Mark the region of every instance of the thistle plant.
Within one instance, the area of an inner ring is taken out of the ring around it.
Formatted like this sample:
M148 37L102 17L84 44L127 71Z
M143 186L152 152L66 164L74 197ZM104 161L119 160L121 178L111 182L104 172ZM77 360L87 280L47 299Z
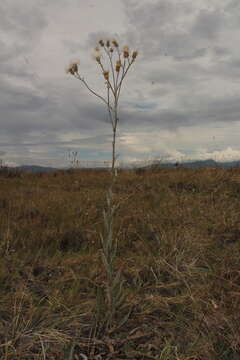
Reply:
M121 275L121 271L115 271L115 261L117 250L117 240L114 236L113 228L115 215L118 205L114 204L113 198L114 188L114 184L117 176L116 167L116 140L119 121L118 107L121 92L124 80L129 70L135 61L138 55L138 50L131 51L127 45L120 49L119 43L115 40L100 40L94 51L93 56L98 66L104 80L106 91L105 97L101 95L90 87L88 83L79 71L80 61L75 61L69 64L66 72L82 82L89 92L97 97L106 105L109 119L112 129L112 146L111 169L111 181L110 186L107 192L107 202L106 209L103 210L104 226L104 231L101 235L102 255L102 259L107 278L106 287L107 319L106 323L108 328L112 328L114 319L117 312L123 303L124 297L122 289L123 283Z
M138 51L130 51L129 46L124 46L121 51L117 40L107 41L100 40L98 46L94 49L93 56L99 67L105 82L106 92L106 96L104 97L99 94L91 88L83 76L79 72L80 61L75 61L69 64L69 65L65 71L81 81L84 86L94 95L98 97L107 107L109 118L112 128L112 161L111 168L113 177L115 173L116 155L116 139L118 123L119 123L118 108L119 100L122 88L123 82L131 66L132 66L138 55Z

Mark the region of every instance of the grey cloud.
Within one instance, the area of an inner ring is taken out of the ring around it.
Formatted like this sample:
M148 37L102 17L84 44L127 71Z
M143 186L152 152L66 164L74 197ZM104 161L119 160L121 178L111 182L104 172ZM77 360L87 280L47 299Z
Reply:
M96 128L97 126L101 126L101 124L105 124L110 122L109 121L107 109L104 104L99 104L95 103L97 104L83 104L83 106L79 105L79 106L80 107L76 108L75 116L74 116L71 121L73 125L77 127L79 123L79 116L81 116L82 121L80 125L88 129Z
M223 76L228 77L235 81L240 81L240 56L239 58L235 58L231 60L224 62L223 62L219 64L217 69L215 70L219 69L219 71L222 75Z
M1 61L11 61L12 57L17 58L20 54L24 55L35 45L40 34L47 25L46 19L44 18L41 7L41 1L33 5L27 1L23 1L19 0L18 2L6 1L0 3L0 27L2 34L4 34L3 40L1 40ZM16 38L13 43L12 38Z
M162 129L168 129L172 130L184 125L187 126L191 121L191 117L190 112L179 109L160 109L149 112L146 110L134 111L134 113L128 110L122 111L121 118L120 129L122 125L124 128L129 127L129 129L136 129L136 126L143 126L149 128L155 128L159 130Z
M25 62L28 54L37 44L37 40L46 26L47 22L43 14L41 6L43 4L41 0L37 3L33 3L27 0L25 1L20 0L17 2L10 0L8 1L2 1L0 5L0 28L2 37L0 40L1 51L0 60L0 75L1 79L0 86L0 96L1 118L0 122L1 128L1 134L6 134L10 135L9 142L16 141L16 138L24 140L27 134L33 130L41 127L42 120L41 117L47 114L51 106L50 101L36 89L35 78L29 69L29 65Z
M221 97L217 99L213 99L208 96L200 96L192 98L188 97L182 97L181 102L181 107L186 109L194 124L200 124L215 122L216 123L228 123L238 121L240 120L240 96L225 97Z
M13 53L13 56L9 59L13 61L11 61L1 62L0 65L0 72L2 79L2 81L7 81L12 78L28 80L30 83L34 83L36 80L36 74L34 77L34 75L31 71L31 67L27 58L27 56L21 56L16 60L18 61L14 61L13 62L15 56Z
M75 138L71 140L66 141L62 140L60 141L57 135L53 138L52 134L47 133L39 138L35 135L26 137L24 143L16 141L14 142L14 146L18 148L26 148L30 147L32 148L49 146L54 147L67 147L71 148L72 146L76 147L77 146L80 148L85 147L91 145L91 146L104 145L111 141L112 134L111 133L103 135L92 136L88 136L84 138L82 138L79 133L79 138ZM12 144L5 142L1 142L0 145L2 147L12 147ZM3 151L0 151L1 156L7 153Z
M35 93L23 88L11 87L5 83L2 90L0 87L1 127L0 146L8 147L21 148L25 150L41 145L53 148L55 147L78 146L89 143L88 146L93 146L94 141L101 145L104 141L104 136L101 140L97 133L104 131L109 132L110 126L105 105L94 101L89 102L80 94L85 91L80 89L78 93L66 89L59 93L59 98L54 98L53 94L54 86L46 83L41 89L41 95ZM88 140L82 140L82 135L79 139L60 141L61 135L68 132L84 134ZM8 141L1 140L1 135L7 135ZM89 134L91 134L92 141L90 144L90 140Z
M40 95L32 89L28 89L22 86L15 86L7 81L3 81L0 86L1 127L1 132L7 133L24 134L43 127L44 123L46 124L49 111L53 112L57 105L45 95Z
M81 47L78 41L72 40L64 40L62 41L64 45L64 48L65 46L67 52L71 52L70 53L75 55L76 53L78 56L79 52L79 51Z
M102 127L104 128L109 126L108 114L105 104L100 101L91 97L87 98L83 88L79 95L70 92L65 94L64 103L59 105L59 109L58 109L60 117L66 119L65 125L72 129L87 131L99 131ZM82 92L84 95L84 100L80 98Z
M233 121L240 121L240 96L237 96L229 98L224 97L216 100L212 100L206 103L206 104L203 108L202 112L206 114L207 119L215 120L219 122L225 122L227 123Z
M171 92L171 90L165 87L164 88L162 87L155 87L155 83L151 84L153 85L153 89L149 92L151 96L160 98L165 96Z
M105 145L111 141L111 136L112 136L109 132L109 134L93 136L88 136L84 138L75 139L64 143L66 145L78 145L80 148L87 145L88 148L90 144L93 146L101 145ZM62 142L58 144L63 144L63 142Z
M235 11L240 9L238 9L240 6L240 4L238 0L233 0L231 1L229 2L231 3L226 4L225 9L225 11L234 12L232 11L236 12Z
M156 30L155 26L158 24L160 31L164 29L166 25L173 23L176 18L182 14L187 14L192 11L193 7L190 3L184 2L180 3L171 1L160 0L160 1L150 3L148 2L142 3L130 0L122 0L125 5L131 24L135 26L139 26L139 29L142 28L142 31L148 31L153 35Z
M212 49L212 50L216 56L217 55L218 57L222 57L232 55L232 52L230 50L220 46L214 46Z
M212 123L226 124L240 121L240 96L228 98L220 98L215 100L208 97L204 97L199 95L199 97L180 97L179 106L173 109L159 109L155 111L148 112L143 110L132 112L128 110L123 110L121 117L121 123L125 129L127 126L134 129L138 123L139 124L150 129L152 128L161 129L175 130L180 127L192 126L199 124L203 126Z
M18 0L18 2L14 2L10 0L11 1L2 1L0 5L1 15L1 29L9 33L18 33L18 35L22 35L27 36L28 39L34 36L39 30L47 25L46 19L44 18L42 10L43 2L41 0L33 4L32 2L24 0Z
M201 49L196 49L196 50L192 52L194 53L190 53L186 55L174 56L175 60L180 60L178 61L187 60L191 60L205 56L207 52L207 49L205 48L199 48Z
M158 58L165 54L181 59L192 59L204 56L207 48L212 42L212 46L217 46L214 42L219 37L220 31L228 26L224 12L209 10L211 9L198 11L198 3L192 2L183 2L159 0L160 1L151 4L147 3L142 4L129 0L124 0L124 2L132 29L135 29L135 40L147 63L148 59ZM185 23L186 16L193 16L192 24L187 22ZM128 37L132 38L132 31L128 33Z
M17 57L18 57L21 52L23 54L26 53L27 45L21 44L14 44L14 46L9 45L0 40L1 53L0 56L1 63L8 62L12 60L12 58Z
M216 39L218 35L220 30L224 25L224 18L223 14L218 11L209 11L204 10L200 11L198 16L191 30L193 34L204 38L208 40L212 40Z
M176 68L177 69L161 70L156 70L147 74L146 78L147 78L154 82L154 84L160 84L163 86L171 84L171 85L178 86L185 86L190 82L191 84L194 78L194 74L193 77L191 73L182 71L181 72Z
M1 109L2 111L11 112L13 113L17 111L32 112L36 111L41 110L42 106L43 108L48 101L46 98L45 98L30 92L23 88L23 87L18 89L16 88L6 88L2 89L0 88L1 99L0 104L1 102Z

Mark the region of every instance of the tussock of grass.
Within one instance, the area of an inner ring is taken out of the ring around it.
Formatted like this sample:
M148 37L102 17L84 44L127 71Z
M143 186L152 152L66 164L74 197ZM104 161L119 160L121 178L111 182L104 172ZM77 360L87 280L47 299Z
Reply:
M5 360L26 359L82 359L84 355L93 360L98 354L103 359L178 359L182 360L237 359L240 355L239 309L240 305L240 224L239 220L240 200L240 172L239 168L225 169L217 168L179 169L156 169L144 171L123 171L119 173L115 187L115 201L120 205L115 222L114 233L118 240L118 249L114 267L122 270L124 300L120 311L116 314L111 331L106 332L104 325L106 312L105 293L107 279L102 260L100 233L103 229L102 209L105 203L105 195L110 183L109 173L104 171L80 170L42 174L18 174L12 175L1 173L0 184L0 358Z

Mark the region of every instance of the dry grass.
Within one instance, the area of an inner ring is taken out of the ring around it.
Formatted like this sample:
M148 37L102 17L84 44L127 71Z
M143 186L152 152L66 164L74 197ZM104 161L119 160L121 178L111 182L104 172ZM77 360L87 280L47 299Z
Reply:
M43 174L27 174L12 176L3 171L0 176L0 358L4 360L27 359L119 359L206 360L210 359L235 360L240 358L240 246L240 168L225 169L217 168L179 169L156 169L145 171L121 171L117 180L115 201L120 204L115 223L115 234L118 240L117 269L122 269L125 300L115 320L115 325L110 332L106 332L104 326L106 307L104 292L107 279L101 259L101 243L100 234L103 228L102 212L110 179L109 173L103 171L81 170Z

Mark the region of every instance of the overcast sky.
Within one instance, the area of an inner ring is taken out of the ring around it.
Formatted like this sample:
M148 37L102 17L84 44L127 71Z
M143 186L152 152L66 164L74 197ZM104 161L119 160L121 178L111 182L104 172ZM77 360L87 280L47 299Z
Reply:
M56 166L67 166L69 151L78 151L78 158L83 164L87 161L108 160L111 155L111 130L105 105L97 98L91 95L80 81L65 73L65 68L71 60L80 59L80 73L95 90L105 95L104 80L92 55L92 50L99 39L117 39L122 46L127 44L134 50L139 50L139 55L125 80L120 105L120 120L117 144L120 162L154 159L177 161L212 158L219 161L240 160L240 154L240 0L70 0L0 0L0 157L8 165L32 164Z

